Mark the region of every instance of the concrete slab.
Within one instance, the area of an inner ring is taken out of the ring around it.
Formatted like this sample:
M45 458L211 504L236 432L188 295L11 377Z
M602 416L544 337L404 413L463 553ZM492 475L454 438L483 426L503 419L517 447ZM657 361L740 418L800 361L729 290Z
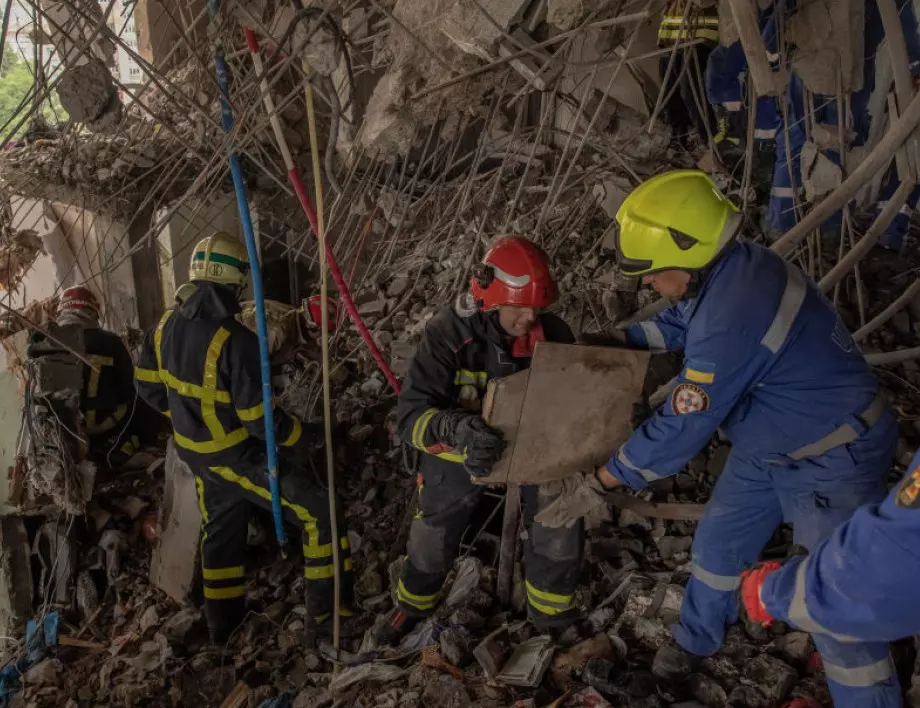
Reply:
M537 484L566 477L595 467L605 461L630 434L633 404L641 394L649 359L649 353L604 347L591 347L542 342L536 347L530 370L491 383L484 405L484 416L489 423L503 432L508 442L505 454L489 476L475 479L478 484Z
M158 542L154 550L151 562L150 582L179 603L188 601L199 574L199 543L201 518L194 475L188 465L176 455L174 440L170 438L167 448L163 502L158 514Z

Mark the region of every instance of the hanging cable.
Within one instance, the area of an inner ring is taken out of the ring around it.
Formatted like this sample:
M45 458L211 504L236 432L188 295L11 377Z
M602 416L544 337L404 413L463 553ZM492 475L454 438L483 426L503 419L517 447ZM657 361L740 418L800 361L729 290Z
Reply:
M264 415L267 471L269 482L276 535L279 543L283 544L285 539L278 473L278 458L275 438L268 338L259 258L240 160L230 142L228 146L229 161L239 213L251 266L251 274L259 344ZM232 110L229 100L229 84L228 69L219 35L214 32L214 50L216 74L220 93L221 116L224 132L229 134L234 126ZM220 6L220 0L208 0L207 5L212 25L216 23Z

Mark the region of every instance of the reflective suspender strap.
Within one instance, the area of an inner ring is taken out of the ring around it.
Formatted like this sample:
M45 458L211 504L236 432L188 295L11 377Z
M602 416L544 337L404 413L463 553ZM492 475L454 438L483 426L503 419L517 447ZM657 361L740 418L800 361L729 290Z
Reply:
M819 456L836 447L850 443L860 437L863 431L857 431L850 423L845 423L820 440L802 447L785 455L794 460L800 460L806 458ZM888 405L886 396L882 392L878 392L868 407L858 416L867 429L875 425L880 419L886 410Z
M787 274L786 284L774 319L760 343L775 354L780 350L785 342L799 312L807 294L807 285L803 274L798 268L785 262Z

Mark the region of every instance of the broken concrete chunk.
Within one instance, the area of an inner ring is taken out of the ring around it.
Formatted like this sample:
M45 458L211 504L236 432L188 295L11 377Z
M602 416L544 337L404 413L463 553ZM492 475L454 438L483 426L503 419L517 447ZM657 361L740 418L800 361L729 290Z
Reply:
M802 176L806 197L809 202L815 201L829 193L842 183L842 172L840 166L834 163L812 142L806 142L801 151L801 164Z
M762 654L745 663L744 678L758 686L767 703L778 703L788 695L797 679L797 673L792 667L780 660L765 654Z
M551 676L553 684L560 690L566 690L574 684L587 662L591 658L598 658L610 661L616 660L616 653L610 638L605 634L601 633L572 647L565 651L558 653L551 666Z
M771 646L785 661L796 664L802 664L806 663L815 650L811 637L808 633L795 631L791 631L776 638L773 642Z
M502 36L502 30L509 30L513 24L518 23L531 0L477 0L472 5L464 0L452 0L446 12L440 19L440 31L461 51L488 61L494 59L498 41Z
M23 679L25 684L37 687L48 686L60 686L63 677L64 669L62 662L54 658L48 658L34 665L24 674Z
M57 87L58 94L63 107L73 120L85 122L98 120L109 110L120 114L121 106L111 74L101 61L96 60L65 70Z
M474 705L462 682L449 675L441 675L428 684L422 695L422 704L429 708L473 708Z

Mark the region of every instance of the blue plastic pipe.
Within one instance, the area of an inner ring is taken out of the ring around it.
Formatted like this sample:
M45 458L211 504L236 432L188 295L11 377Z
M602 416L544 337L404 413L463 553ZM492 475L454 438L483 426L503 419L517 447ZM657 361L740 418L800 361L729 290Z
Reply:
M267 328L259 259L241 164L238 156L232 147L228 147L229 161L239 213L251 266L252 283L255 306L260 358L264 416L267 468L276 536L282 545L285 539L278 473L278 460L273 417L273 402ZM229 99L229 82L227 66L222 45L218 40L215 46L215 61L217 82L219 87L223 130L228 134L233 129L234 121ZM208 0L207 7L212 22L219 15L220 0Z

